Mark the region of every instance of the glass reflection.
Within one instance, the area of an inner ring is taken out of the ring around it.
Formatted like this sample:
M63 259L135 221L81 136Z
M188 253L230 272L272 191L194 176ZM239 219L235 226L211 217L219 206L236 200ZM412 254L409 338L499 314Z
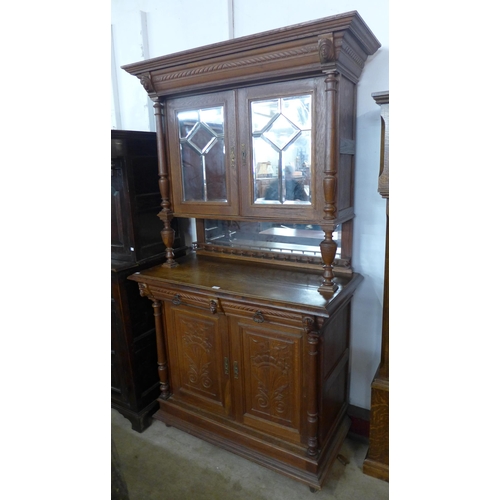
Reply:
M311 95L298 96L251 102L253 161L254 203L259 204L311 204Z
M222 106L210 108L181 111L177 113L180 147L183 201L227 201L224 137L224 111Z

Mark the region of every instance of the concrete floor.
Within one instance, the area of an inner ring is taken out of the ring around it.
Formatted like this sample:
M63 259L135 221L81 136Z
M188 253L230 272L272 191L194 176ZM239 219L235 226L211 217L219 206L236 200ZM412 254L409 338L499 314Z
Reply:
M344 442L341 453L351 462L345 466L336 460L322 490L312 494L307 486L272 471L185 433L156 421L141 434L132 430L130 422L117 411L112 408L112 437L118 454L121 472L127 487L130 500L320 500L385 500L389 498L389 483L363 474L362 466L367 450L367 443L349 438Z

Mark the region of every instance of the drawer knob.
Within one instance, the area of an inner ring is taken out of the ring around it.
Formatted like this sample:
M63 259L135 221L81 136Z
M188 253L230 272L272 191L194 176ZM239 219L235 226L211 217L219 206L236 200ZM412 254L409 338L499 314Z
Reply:
M264 322L264 318L263 313L259 310L254 314L253 319L254 321L258 323L262 323Z
M175 294L173 298L172 303L175 305L180 305L181 303L181 296L179 294Z

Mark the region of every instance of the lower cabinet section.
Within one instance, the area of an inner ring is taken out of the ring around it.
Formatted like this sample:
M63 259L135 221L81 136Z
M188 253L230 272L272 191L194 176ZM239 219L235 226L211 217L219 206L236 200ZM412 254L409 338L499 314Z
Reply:
M319 295L305 303L292 302L285 294L282 300L270 299L267 294L277 295L267 287L261 287L260 296L252 292L250 285L248 296L228 285L218 287L216 292L189 280L180 267L171 269L160 267L129 277L139 283L141 294L151 299L155 310L161 395L155 418L192 434L304 483L314 490L320 489L349 429L350 423L347 413L349 398L349 339L351 298L362 277L356 276L339 283L339 289L333 297L325 298ZM202 262L195 263L207 274L217 272ZM295 272L296 281L303 272Z

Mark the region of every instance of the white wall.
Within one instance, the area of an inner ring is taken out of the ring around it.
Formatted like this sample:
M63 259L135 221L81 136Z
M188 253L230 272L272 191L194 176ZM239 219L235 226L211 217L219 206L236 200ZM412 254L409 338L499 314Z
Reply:
M380 109L370 95L374 92L389 90L389 13L388 0L345 0L333 2L310 0L306 3L295 0L210 0L191 0L187 2L180 0L111 0L112 39L116 80L112 83L111 128L134 130L152 130L148 109L149 99L138 79L119 69L122 65L228 39L232 33L237 37L354 10L358 11L383 46L367 60L358 87L355 217L353 265L355 271L363 274L364 280L356 293L353 304L351 390L351 404L364 408L370 408L370 384L380 359L385 239L385 202L376 191L379 166L380 124ZM235 17L231 25L231 11Z

